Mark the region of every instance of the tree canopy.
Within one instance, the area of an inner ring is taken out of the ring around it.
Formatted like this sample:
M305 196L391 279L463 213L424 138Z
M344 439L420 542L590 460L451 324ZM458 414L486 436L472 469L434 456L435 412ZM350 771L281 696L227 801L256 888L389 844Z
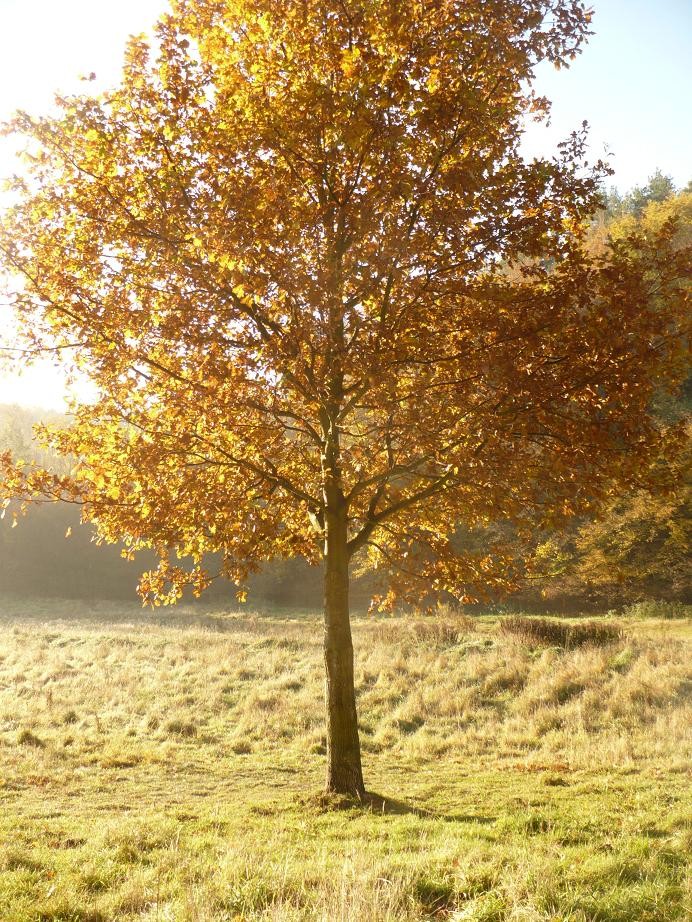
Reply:
M646 599L689 599L692 588L689 569L690 519L690 469L689 432L692 377L688 376L679 394L655 393L649 411L657 421L664 441L670 436L672 442L662 456L653 452L646 462L646 477L638 489L616 489L603 508L595 510L595 514L573 520L567 527L539 541L531 568L546 596L588 603L615 604ZM629 206L618 218L594 223L591 234L592 245L603 249L608 240L627 241L633 234L656 235L667 222L673 222L677 228L670 245L680 250L689 249L692 238L692 194L688 191L675 194L669 184L652 181L644 190L659 190L640 211ZM625 203L634 201L642 189L638 187L621 199Z
M451 521L554 511L579 497L577 468L596 479L603 455L642 424L647 387L641 370L670 357L651 337L658 324L641 271L625 261L594 268L580 249L578 227L597 203L597 177L576 169L583 139L575 134L556 159L523 163L517 149L523 117L546 106L523 89L538 60L565 61L579 49L589 23L581 4L563 2L362 4L273 2L187 2L162 19L152 49L140 38L130 42L122 87L104 96L64 99L60 118L18 116L11 128L30 137L31 179L16 182L22 201L6 216L2 240L7 263L26 280L16 300L30 343L76 349L75 363L99 384L98 404L77 410L75 428L56 437L59 449L79 456L78 489L107 539L127 535L133 548L147 542L200 559L205 549L224 552L226 573L241 583L251 562L279 554L318 555L324 518L323 475L334 469L348 502L353 550L377 538L374 559L399 561L423 542L444 564L427 561L416 573L451 591L483 579L490 561L455 561L445 537ZM163 598L170 577L175 598L186 576L165 564L143 587ZM325 456L327 435L339 429L339 460ZM648 242L641 242L645 260L661 258ZM614 313L630 344L613 335ZM632 399L620 385L634 373ZM532 258L555 259L554 272Z
M649 178L645 185L635 187L622 196L615 187L609 191L606 202L606 210L609 218L621 218L626 215L632 215L638 218L642 216L648 205L654 202L662 203L674 195L676 189L672 178L658 169Z

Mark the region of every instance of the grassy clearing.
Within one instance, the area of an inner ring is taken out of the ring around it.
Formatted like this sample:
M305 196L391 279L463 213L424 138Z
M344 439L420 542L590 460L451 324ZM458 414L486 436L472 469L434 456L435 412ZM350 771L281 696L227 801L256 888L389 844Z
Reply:
M323 771L321 627L314 616L179 614L169 621L130 609L73 611L66 604L33 609L7 607L0 649L0 919L15 922L100 922L108 920L401 920L569 920L573 922L665 922L685 919L691 892L685 864L692 845L686 757L689 753L690 621L619 619L624 633L611 643L566 649L501 632L493 619L357 619L354 632L366 778L370 789L388 798L376 809L326 809L317 797Z

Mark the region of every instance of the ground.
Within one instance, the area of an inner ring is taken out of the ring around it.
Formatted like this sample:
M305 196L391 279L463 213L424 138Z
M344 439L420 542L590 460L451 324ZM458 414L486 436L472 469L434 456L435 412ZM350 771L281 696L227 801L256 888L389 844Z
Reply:
M182 612L143 613L132 606L0 602L0 919L4 922L51 922L273 920L567 920L581 922L666 922L688 918L691 890L685 864L692 844L688 767L691 620L622 620L622 639L565 651L501 632L497 617L355 618L354 630L366 784L381 797L365 808L322 801L318 795L323 778L321 626L316 615L280 612L257 614Z

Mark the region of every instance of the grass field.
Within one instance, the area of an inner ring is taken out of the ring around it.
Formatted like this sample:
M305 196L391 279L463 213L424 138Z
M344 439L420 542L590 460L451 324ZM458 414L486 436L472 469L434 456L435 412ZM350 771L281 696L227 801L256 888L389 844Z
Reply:
M160 613L46 603L2 605L0 663L0 921L14 922L104 922L108 920L390 920L570 920L574 922L665 922L689 918L691 890L687 862L692 846L689 786L691 620L623 621L624 637L613 643L564 651L501 633L495 618L356 619L357 679L367 785L384 798L365 809L324 803L319 797L323 773L321 626L316 616Z

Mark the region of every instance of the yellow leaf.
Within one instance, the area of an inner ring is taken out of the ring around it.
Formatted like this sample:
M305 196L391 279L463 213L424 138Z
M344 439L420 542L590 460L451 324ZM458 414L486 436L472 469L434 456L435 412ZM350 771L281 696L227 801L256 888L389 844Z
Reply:
M344 52L342 56L341 69L346 76L350 76L355 71L357 62L361 55L361 52L359 48L355 47Z

